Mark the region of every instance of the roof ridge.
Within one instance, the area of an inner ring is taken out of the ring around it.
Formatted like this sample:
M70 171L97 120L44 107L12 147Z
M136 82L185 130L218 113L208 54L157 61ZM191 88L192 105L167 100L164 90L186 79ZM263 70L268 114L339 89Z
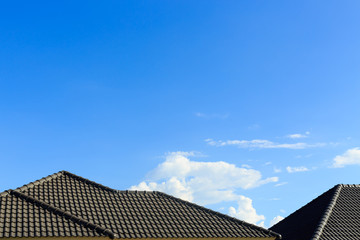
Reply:
M344 184L339 184L334 186L335 190L335 192L331 200L330 201L328 206L325 211L323 216L320 221L311 239L312 240L317 240L319 239L328 220L335 205L342 187L344 187Z
M121 194L119 193L135 193L144 194L153 193L157 191L147 190L117 190L116 189L117 193Z
M115 193L117 193L120 191L103 185L98 183L85 178L69 172L67 171L62 171L63 174L76 179L94 186L102 189L108 191Z
M0 197L4 197L10 194L10 191L9 193L10 190L5 190L5 191L0 193Z
M16 188L15 190L20 191L24 191L35 186L48 181L56 178L63 175L65 171L59 171L59 172L52 174L37 180L24 185L21 187ZM12 191L11 189L8 191Z
M344 187L360 187L360 184L338 184L341 185Z
M35 181L29 183L15 189L15 190L20 191L24 191L35 186L48 181L64 175L71 177L86 183L90 184L94 186L110 192L116 193L120 190L113 189L111 188L98 183L85 178L72 173L64 170L58 172L47 176ZM0 193L1 195L0 196L5 195L6 190L5 192ZM9 192L11 190L10 188Z
M23 199L40 207L53 213L64 217L74 222L92 230L94 230L99 233L102 234L109 236L112 239L118 236L110 230L105 228L101 226L88 221L81 218L54 206L51 205L43 201L36 199L21 192L14 190L8 190L9 194L10 194Z
M275 232L271 230L255 225L244 221L230 216L210 209L196 204L170 195L163 192L155 191L153 191L153 193L165 196L165 197L175 199L173 200L179 201L187 205L197 208L201 210L205 210L206 212L210 212L220 217L235 221L247 226L254 228L263 232L267 233L276 237L276 239L280 239L282 238L281 234Z

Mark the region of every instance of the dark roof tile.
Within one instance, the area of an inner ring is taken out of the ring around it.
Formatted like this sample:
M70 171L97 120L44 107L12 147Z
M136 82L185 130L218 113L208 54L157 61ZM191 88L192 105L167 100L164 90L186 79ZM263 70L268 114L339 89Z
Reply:
M177 198L158 192L132 191L118 191L65 171L57 173L15 189L0 193L0 237L7 237L26 236L30 237L41 236L47 237L58 236L68 237L73 236L108 236L112 238L143 238L147 237L158 238L201 238L264 237L279 238L278 234L265 229L230 217ZM11 220L15 224L9 224Z
M340 239L345 240L360 239L360 185L351 184L339 184L334 187L293 213L283 220L272 227L270 229L282 234L284 240L325 240Z

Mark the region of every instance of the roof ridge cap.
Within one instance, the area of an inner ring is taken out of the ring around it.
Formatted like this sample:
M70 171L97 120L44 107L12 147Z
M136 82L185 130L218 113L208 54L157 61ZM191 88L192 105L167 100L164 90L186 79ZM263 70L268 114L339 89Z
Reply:
M11 189L7 189L9 190L5 190L5 191L0 193L0 197L4 197L10 194Z
M125 193L137 193L142 194L153 193L157 191L149 190L115 190L118 194Z
M323 216L320 221L311 239L312 240L317 240L319 239L328 220L335 205L341 190L344 185L342 184L337 184L339 185L335 185L335 192L331 200L330 201L328 206L325 211Z
M102 234L109 236L112 239L118 237L117 235L110 230L103 227L97 224L90 222L79 217L54 206L51 205L43 201L37 199L15 190L10 190L9 193L10 194L23 199L40 207L53 213L58 215L63 216L78 224Z
M339 184L342 185L344 187L360 187L360 184Z
M179 201L187 205L200 209L205 211L210 212L220 217L235 221L247 226L254 228L263 232L267 233L276 237L276 239L280 239L282 238L281 234L277 233L273 231L244 221L230 216L213 210L199 205L170 195L163 192L155 191L153 191L153 193L161 195L163 195L166 197L171 198L177 201Z
M48 181L56 178L63 175L65 171L59 171L59 172L52 174L42 178L29 183L15 189L15 190L20 191L24 191L35 186Z
M94 186L102 189L108 191L115 193L118 193L119 190L114 189L103 185L98 183L85 178L69 172L67 171L63 171L62 170L63 174L76 179Z

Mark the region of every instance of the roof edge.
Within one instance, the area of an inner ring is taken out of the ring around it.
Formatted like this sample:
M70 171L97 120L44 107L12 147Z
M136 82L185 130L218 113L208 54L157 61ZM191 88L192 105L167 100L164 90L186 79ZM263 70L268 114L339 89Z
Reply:
M244 221L227 215L210 209L196 204L179 198L173 196L162 192L156 191L154 191L154 193L165 196L165 197L175 199L173 200L179 201L185 204L211 213L224 218L235 221L243 225L254 228L258 230L266 233L276 238L277 239L282 239L282 235L273 231Z
M74 174L67 171L61 171L63 174L76 179L83 182L94 186L110 192L117 193L118 193L119 190L114 189L103 185L98 183L82 177Z
M5 196L9 195L11 190L5 190L5 191L0 193L0 197L5 197Z
M323 216L320 221L311 239L312 240L317 240L319 239L328 220L335 205L338 198L340 192L343 186L343 184L337 184L339 185L335 185L336 190L328 206L325 211Z
M29 183L15 189L15 190L23 192L30 188L31 188L40 184L46 182L64 175L71 177L83 182L94 186L110 192L116 193L120 190L113 189L111 188L98 183L85 178L72 173L64 170L58 172L47 176L35 181ZM6 191L0 194L7 195L5 193ZM12 189L8 190L11 191L11 190Z
M107 236L113 239L118 237L117 235L108 229L105 228L101 226L85 220L61 209L53 206L47 203L40 200L36 199L21 192L14 190L10 190L9 193L10 194L25 200L53 213L64 217L74 222L92 230L94 230L99 233Z
M15 189L17 191L21 191L21 192L33 187L40 184L56 178L63 175L65 171L59 171L59 172L52 174L35 181L29 183ZM10 191L12 191L11 189Z

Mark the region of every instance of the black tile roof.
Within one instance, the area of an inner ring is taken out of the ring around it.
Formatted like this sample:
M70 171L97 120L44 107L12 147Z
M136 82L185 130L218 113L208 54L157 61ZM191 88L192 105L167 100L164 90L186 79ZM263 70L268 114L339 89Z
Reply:
M171 196L160 192L132 191L118 191L65 171L62 171L23 186L14 190L10 190L0 193L0 238L6 237L92 237L107 236L111 238L242 238L281 238L278 234L268 230Z
M360 239L360 185L348 184L340 184L335 186L284 219L269 229L281 233L284 240L333 240L337 239L346 240Z

